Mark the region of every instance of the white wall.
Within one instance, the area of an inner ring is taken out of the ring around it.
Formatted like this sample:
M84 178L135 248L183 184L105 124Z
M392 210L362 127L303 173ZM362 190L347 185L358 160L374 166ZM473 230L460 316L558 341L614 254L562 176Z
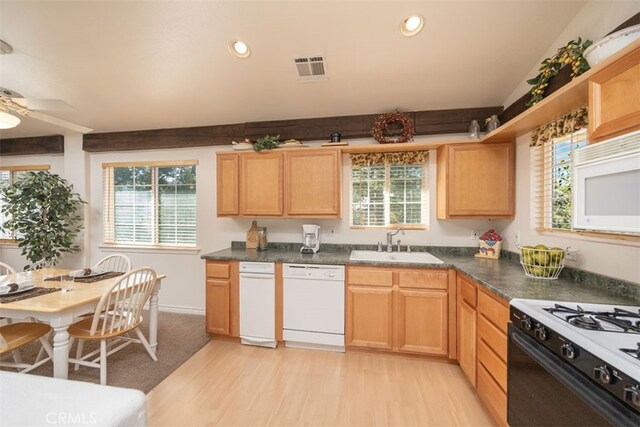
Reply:
M522 83L518 85L504 103L505 107L510 105L530 90L531 86L525 81L536 76L541 62L545 59L554 55L560 47L564 46L570 41L580 37L584 40L598 41L625 21L640 11L640 1L636 0L592 0L587 2L565 29L539 60L532 67L529 73L523 76Z
M565 248L570 245L572 251L577 251L577 261L566 261L566 265L576 267L608 276L640 283L640 244L601 239L589 238L577 235L570 237L560 236L556 233L538 233L532 226L530 196L531 192L530 185L530 133L516 140L516 215L515 220L508 224L503 230L506 241L506 249L517 252L515 245L515 236L519 231L521 245L529 245L544 244L550 247L555 246Z
M102 163L128 161L197 160L197 250L185 251L168 251L124 248L116 250L130 256L134 266L149 266L166 275L160 299L161 309L187 312L202 313L204 309L204 261L199 258L202 254L226 248L235 240L243 241L253 219L216 218L216 189L215 152L221 150L229 151L230 147L215 147L89 154L82 151L77 138L67 136L65 156L31 156L2 158L2 165L51 164L51 171L66 177L88 202L87 213L87 227L82 238L84 245L82 254L65 257L61 266L75 268L91 265L101 258L116 251L102 246ZM484 231L493 227L504 236L506 249L515 250L515 234L520 231L522 244L542 243L552 246L570 246L578 251L579 257L574 266L618 278L640 282L640 250L636 247L539 235L530 225L529 184L529 137L525 136L517 141L516 194L516 220L437 220L435 216L436 152L431 150L429 165L429 230L411 230L399 237L405 244L437 246L475 246L476 242L470 238L471 230ZM301 242L301 224L316 223L322 227L322 243L363 243L374 244L385 239L385 230L363 230L349 228L349 160L345 154L343 172L343 220L258 219L258 223L268 227L270 242ZM26 263L15 246L2 245L0 249L0 259L20 268ZM369 139L350 142L355 145L374 142ZM419 142L437 138L422 137ZM333 228L333 235L327 234L328 228Z
M92 263L114 251L102 247L102 163L125 161L198 160L197 175L197 243L199 253L174 251L166 252L155 250L117 250L130 256L134 266L148 265L167 276L162 289L160 302L161 308L189 312L196 312L204 308L204 264L199 255L229 247L231 241L244 241L252 219L216 218L215 152L221 150L229 151L230 147L205 148L181 149L95 154L90 155L90 250ZM326 243L374 243L385 240L385 230L368 231L349 228L349 173L347 155L343 171L343 210L344 216L343 220L258 219L259 225L268 227L268 236L270 242L302 242L301 225L305 223L318 223L322 228L321 240ZM414 245L474 246L476 242L470 239L470 229L482 231L491 227L499 228L498 223L486 220L464 221L435 221L435 197L430 198L430 229L425 231L407 231L406 235L399 238L404 242ZM435 152L433 150L429 170L429 187L431 194L435 194ZM327 227L333 227L333 235L326 235ZM358 140L356 144L371 143L373 140ZM424 141L430 138L420 138Z

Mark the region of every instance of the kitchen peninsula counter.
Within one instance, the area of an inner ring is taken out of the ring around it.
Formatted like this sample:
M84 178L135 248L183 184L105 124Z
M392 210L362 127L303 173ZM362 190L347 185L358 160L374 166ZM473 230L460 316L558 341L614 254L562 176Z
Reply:
M454 269L468 276L493 293L509 301L514 298L631 305L640 305L640 285L587 272L582 270L566 267L557 280L536 279L527 277L517 259L517 254L506 252L506 258L498 260L474 258L477 248L443 247L413 247L414 252L428 251L442 260L443 264L406 263L371 261L351 261L349 257L352 250L376 250L372 245L324 245L317 254L300 254L300 244L274 243L266 250L245 249L243 243L234 242L230 248L202 255L201 259L217 261L280 262L284 263L382 266L400 268L441 268Z

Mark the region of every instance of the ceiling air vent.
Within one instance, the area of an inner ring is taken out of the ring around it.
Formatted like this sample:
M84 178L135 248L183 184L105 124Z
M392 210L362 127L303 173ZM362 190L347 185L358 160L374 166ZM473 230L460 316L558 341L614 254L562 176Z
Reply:
M327 79L324 56L315 56L313 57L304 57L294 58L293 60L296 66L299 81L305 82L312 81L322 81Z

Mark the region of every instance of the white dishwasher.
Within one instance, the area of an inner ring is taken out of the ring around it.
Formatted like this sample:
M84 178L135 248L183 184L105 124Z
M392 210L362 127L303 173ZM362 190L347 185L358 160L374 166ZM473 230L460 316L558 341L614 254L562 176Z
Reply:
M242 344L253 345L274 348L278 346L275 337L275 263L260 262L239 262L240 312L240 336Z
M283 338L286 342L286 347L294 347L344 352L345 339L344 334L344 298L345 292L344 283L345 279L344 266L334 265L294 264L283 264L283 292L284 296L283 307Z

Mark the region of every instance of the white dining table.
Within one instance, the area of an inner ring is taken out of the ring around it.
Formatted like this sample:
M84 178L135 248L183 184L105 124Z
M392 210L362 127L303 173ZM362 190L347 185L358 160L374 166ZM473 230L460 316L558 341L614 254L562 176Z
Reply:
M0 298L0 316L18 320L33 318L41 322L49 324L53 330L53 374L55 378L68 379L68 365L70 346L70 336L67 329L79 316L93 312L105 288L118 279L118 277L87 283L53 280L44 280L48 278L65 276L73 270L62 269L43 269L29 272L23 272L0 277L4 283L19 282L32 279L36 287L57 288L65 288L65 291L58 291L12 302L3 303ZM157 349L158 296L161 286L161 280L167 277L159 274L149 301L149 320L148 341L154 353Z

